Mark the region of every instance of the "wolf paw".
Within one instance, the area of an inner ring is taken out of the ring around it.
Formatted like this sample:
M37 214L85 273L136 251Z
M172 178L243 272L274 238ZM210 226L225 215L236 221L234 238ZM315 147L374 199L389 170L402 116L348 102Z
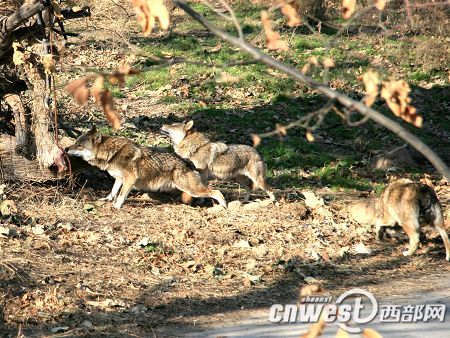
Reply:
M113 197L109 195L106 197L100 198L99 201L112 201L113 199Z

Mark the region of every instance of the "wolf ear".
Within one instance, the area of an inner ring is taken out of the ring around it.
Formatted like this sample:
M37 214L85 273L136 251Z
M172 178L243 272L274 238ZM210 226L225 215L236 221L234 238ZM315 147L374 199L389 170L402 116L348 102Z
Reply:
M191 120L185 124L184 129L186 131L188 131L192 129L194 122L195 121Z
M101 133L98 132L96 127L97 126L93 125L88 133L92 135L92 139L93 143L100 143L102 138L102 137Z

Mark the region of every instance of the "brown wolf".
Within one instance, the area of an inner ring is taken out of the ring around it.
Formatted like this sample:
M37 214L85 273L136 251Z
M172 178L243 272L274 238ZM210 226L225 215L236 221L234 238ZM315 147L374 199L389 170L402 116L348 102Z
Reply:
M132 188L142 191L170 191L178 189L182 191L182 201L190 201L190 196L197 197L211 197L217 201L226 209L226 202L220 190L212 190L206 187L202 182L200 174L184 160L175 154L159 152L153 149L141 147L128 139L111 137L98 133L95 126L91 130L80 136L72 146L66 148L66 152L70 155L82 157L85 161L106 171L116 179L111 192L104 200L114 200L120 188L120 192L113 205L117 208L121 207Z
M264 161L254 148L246 145L229 145L219 142L212 142L202 133L193 130L193 120L186 123L177 123L162 126L161 132L169 136L173 144L175 152L183 158L188 159L192 162L200 173L204 182L210 177L227 180L234 180L246 189L245 202L249 200L250 195L253 188L260 188L266 192L273 202L275 197L265 179L266 173L266 167Z
M379 199L370 199L359 201L351 205L348 210L352 216L358 223L376 224L376 236L378 240L382 240L384 234L385 226L393 226L400 225L409 237L409 246L408 250L402 253L406 256L414 254L418 247L420 240L420 226L425 225L433 225L436 229L442 238L445 246L446 256L446 260L450 260L450 242L444 224L444 219L441 206L434 190L429 186L406 179L400 179L389 184L384 190Z

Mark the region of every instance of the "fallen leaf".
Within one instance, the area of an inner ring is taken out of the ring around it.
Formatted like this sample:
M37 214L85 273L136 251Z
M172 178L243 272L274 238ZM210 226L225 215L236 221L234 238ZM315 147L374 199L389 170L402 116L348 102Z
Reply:
M322 291L322 288L318 285L305 285L307 286L303 286L300 291L300 297L304 297L312 295Z
M306 133L306 138L309 142L313 142L315 139L311 131L308 130Z
M25 63L25 55L20 49L22 48L19 42L13 42L12 46L13 46L14 53L13 54L13 63L17 66L21 65Z
M331 68L335 66L335 63L333 58L327 57L323 59L322 63L325 68Z
M355 11L356 4L356 0L343 0L342 12L343 16L344 19L348 19L352 16Z
M50 74L54 72L55 70L55 66L53 56L52 54L46 54L41 56L41 63L43 64L45 73L48 74Z
M324 205L324 201L323 198L318 198L313 192L309 191L302 191L302 193L305 198L305 202L306 206L313 209Z

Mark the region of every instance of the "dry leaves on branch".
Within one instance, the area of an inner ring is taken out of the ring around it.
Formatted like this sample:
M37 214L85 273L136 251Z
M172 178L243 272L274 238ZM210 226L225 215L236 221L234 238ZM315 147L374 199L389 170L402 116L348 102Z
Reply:
M256 147L261 143L261 137L255 134L253 134L251 135L253 143L253 147L257 148Z
M91 79L88 77L84 77L73 81L66 85L64 89L71 94L74 98L80 105L85 105L88 101L88 97L89 99L90 92L87 86L88 82Z
M163 0L130 0L136 11L140 25L141 25L143 30L144 36L150 35L154 27L157 19L161 28L165 30L169 27L170 21L169 16L169 12L164 4Z
M373 329L367 328L365 329L364 329L362 333L362 337L367 338L383 338L378 332Z
M389 107L393 112L397 116L419 128L422 127L423 121L422 117L416 113L416 108L410 105L411 99L408 95L411 91L409 85L403 80L392 80L388 82L382 82L381 96L386 102Z
M262 11L261 14L261 21L265 32L266 38L267 48L270 50L288 50L288 46L287 43L283 40L281 40L281 37L279 33L272 30L272 25L267 11Z
M307 333L300 338L315 338L321 335L326 325L323 314L321 316L318 322L310 326L310 327ZM323 310L322 314L325 312L325 310Z
M386 0L375 0L375 7L380 11L381 11L385 8L386 2Z
M306 138L308 142L313 142L315 140L314 136L310 130L307 130L306 134Z
M287 22L288 26L293 27L298 26L302 24L302 22L301 18L299 14L299 9L298 4L296 1L292 0L288 1L284 0L279 0L278 2L281 7L281 11L288 21Z
M344 19L348 19L352 16L355 11L356 4L356 0L343 0L342 13Z
M368 70L367 72L362 75L362 79L365 86L365 89L366 95L364 99L366 105L370 107L375 101L379 93L379 80L378 73L372 70Z
M340 328L338 330L335 338L347 338L349 337L348 333L344 330Z
M107 119L111 124L114 129L119 129L121 125L118 117L115 111L114 102L111 92L108 90L106 90L101 93L100 100L100 102L104 111L105 115Z
M303 74L307 74L311 67L312 66L319 66L319 62L317 58L318 57L312 56L308 59L308 62L303 66L301 71Z
M110 122L114 129L120 128L120 121L115 111L114 100L110 91L103 88L107 78L111 85L123 85L125 81L125 76L137 74L140 72L133 69L127 65L120 67L115 71L109 74L102 74L95 76L87 76L73 81L65 86L65 90L70 93L79 104L83 105L87 103L90 95L92 95L95 103L101 106L108 121ZM90 89L88 87L88 83L94 79L95 79Z

